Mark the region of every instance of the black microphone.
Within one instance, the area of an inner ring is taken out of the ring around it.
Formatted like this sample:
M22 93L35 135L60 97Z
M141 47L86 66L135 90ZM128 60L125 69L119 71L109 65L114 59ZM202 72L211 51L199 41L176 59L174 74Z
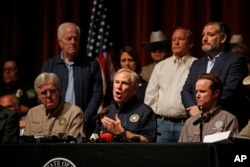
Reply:
M207 122L210 118L210 113L209 112L205 112L203 111L203 107L199 107L200 110L202 111L201 116L202 117L200 117L193 122L193 124L194 126L202 122Z
M94 121L102 119L105 115L106 114L108 113L108 109L105 108L105 109L91 118L92 121Z
M7 118L8 116L8 114L0 114L0 121Z
M201 122L203 118L201 117L203 116L200 117L193 122L194 127L195 126Z

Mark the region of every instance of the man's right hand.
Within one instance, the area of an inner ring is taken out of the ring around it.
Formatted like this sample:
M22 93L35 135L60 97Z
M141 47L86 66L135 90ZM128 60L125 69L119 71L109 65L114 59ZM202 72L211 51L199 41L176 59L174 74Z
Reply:
M187 107L187 111L190 116L194 116L198 114L200 111L198 107L199 106L194 105L196 106L192 106L188 108Z

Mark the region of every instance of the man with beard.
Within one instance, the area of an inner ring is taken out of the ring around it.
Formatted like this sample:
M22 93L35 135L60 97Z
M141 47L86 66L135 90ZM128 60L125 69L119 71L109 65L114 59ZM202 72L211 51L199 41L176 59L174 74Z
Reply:
M224 86L220 101L222 108L237 116L240 124L240 128L246 124L244 117L239 109L241 105L242 93L243 86L242 83L243 79L247 76L248 71L247 66L247 62L243 56L235 53L230 52L229 47L230 31L227 25L221 22L208 22L204 27L202 35L202 49L207 55L194 62L190 69L189 74L181 92L182 101L189 115L193 116L199 113L199 109L196 104L195 93L196 95L195 87L195 83L198 77L203 73L211 73L217 75L223 83Z

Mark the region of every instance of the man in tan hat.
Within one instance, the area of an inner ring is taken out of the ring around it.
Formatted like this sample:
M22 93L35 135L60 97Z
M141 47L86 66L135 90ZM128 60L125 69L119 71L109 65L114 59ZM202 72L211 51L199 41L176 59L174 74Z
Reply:
M141 76L144 80L149 81L150 76L151 76L153 69L156 63L157 63L169 56L171 51L170 48L171 44L171 40L166 38L165 34L161 31L160 30L158 31L153 31L150 36L150 42L143 42L142 44L145 49L150 53L151 58L153 62L143 67L142 66Z
M153 71L146 90L144 101L147 104L152 108L157 117L157 131L160 135L157 138L157 142L177 142L179 138L184 123L188 116L184 107L181 101L181 91L188 74L190 68L192 64L197 58L191 56L190 50L193 46L194 40L194 36L192 32L186 28L178 27L173 33L171 38L171 46L173 55L163 60L156 65Z

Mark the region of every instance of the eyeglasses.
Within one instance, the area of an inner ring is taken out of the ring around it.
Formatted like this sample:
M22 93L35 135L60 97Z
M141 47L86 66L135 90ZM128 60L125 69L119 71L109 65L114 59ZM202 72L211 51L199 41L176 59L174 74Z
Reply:
M41 96L46 97L48 94L48 96L51 95L55 95L57 93L57 89L50 89L52 90L48 90L40 92L40 94Z

